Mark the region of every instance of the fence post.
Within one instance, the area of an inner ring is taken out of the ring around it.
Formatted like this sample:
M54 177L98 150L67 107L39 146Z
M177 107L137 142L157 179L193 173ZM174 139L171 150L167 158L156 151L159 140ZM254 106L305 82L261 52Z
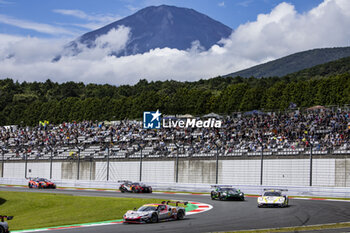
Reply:
M1 176L3 179L4 175L4 156L5 152L4 148L0 147L0 148L2 152L2 167Z
M310 173L309 177L310 177L309 185L312 186L312 176L313 162L313 156L312 152L313 148L313 146L310 142Z
M216 161L216 184L218 184L218 169L219 155L219 149L217 145Z
M141 147L140 162L140 169L139 173L140 177L139 176L140 183L142 180L142 145Z
M50 179L52 179L52 164L53 160L52 162L53 158L53 149L51 148L50 147L51 151L50 164Z
M175 180L177 184L178 182L178 169L179 157L179 153L180 145L178 145L178 144L175 140L175 136L174 138L174 143L177 149L177 152L175 160L176 164L175 171Z
M27 152L26 150L24 154L25 156L25 177L27 180Z
M109 160L110 150L108 145L107 147L107 181L109 181L109 164L110 166L109 162L111 162Z
M80 149L78 146L78 158L77 173L77 180L79 180L80 166Z
M260 184L262 187L263 183L263 145L261 142L261 157L260 155L261 159L260 158L261 161L260 176Z

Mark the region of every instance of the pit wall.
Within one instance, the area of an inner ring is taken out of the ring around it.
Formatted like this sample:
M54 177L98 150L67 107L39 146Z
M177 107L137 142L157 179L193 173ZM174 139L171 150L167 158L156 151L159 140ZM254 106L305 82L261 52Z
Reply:
M308 159L265 159L263 165L263 185L275 186L309 186L310 182L310 164ZM350 187L350 159L313 159L312 186L333 187ZM218 164L218 183L223 184L248 185L260 185L260 160L248 159L250 160L220 160ZM78 178L78 163L75 161L68 161L60 162L54 161L52 164L52 180L79 180L102 181L107 181L107 162L85 161L80 162ZM203 184L214 184L216 181L216 160L196 160L180 159L178 169L178 183ZM143 182L164 183L171 183L176 182L176 165L175 161L143 161L142 166L142 175L141 179ZM138 181L140 178L140 161L111 161L109 165L109 181L127 180ZM22 161L6 161L4 165L3 178L25 178L25 163ZM27 177L41 177L50 178L50 162L37 162L31 161L27 163Z

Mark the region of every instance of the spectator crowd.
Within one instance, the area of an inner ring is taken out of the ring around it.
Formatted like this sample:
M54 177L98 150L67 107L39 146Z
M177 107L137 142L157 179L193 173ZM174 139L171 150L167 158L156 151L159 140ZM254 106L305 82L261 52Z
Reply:
M269 151L275 148L287 148L294 151L300 148L312 148L320 151L340 149L350 149L349 141L350 129L350 111L340 110L321 109L312 111L297 111L281 113L264 113L260 112L249 114L237 113L232 116L220 117L223 123L221 128L177 128L167 129L163 128L155 130L143 129L143 122L130 120L111 122L95 122L91 121L73 122L65 122L58 125L42 123L35 127L5 126L0 127L0 147L15 151L18 155L24 150L29 151L35 148L48 151L54 148L65 146L85 146L98 145L102 147L109 146L117 147L131 154L136 152L143 148L151 148L153 153L167 155L180 150L185 153L194 154L214 153L219 150L226 154L241 150L255 152L262 151Z

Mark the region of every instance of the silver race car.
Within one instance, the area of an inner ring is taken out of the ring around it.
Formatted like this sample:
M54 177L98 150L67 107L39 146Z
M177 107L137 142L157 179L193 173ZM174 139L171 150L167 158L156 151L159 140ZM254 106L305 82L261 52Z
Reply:
M287 207L289 203L289 200L287 195L283 195L282 192L285 191L289 191L286 189L264 189L264 192L261 197L258 197L257 201L259 209L261 207Z
M0 232L3 233L3 232L6 233L10 232L9 229L8 223L4 221L4 219L11 220L13 219L13 216L6 216L0 215L1 222L0 223Z
M186 212L184 207L177 206L181 204L187 205L187 202L175 202L168 201L166 202L164 201L160 204L146 204L142 206L137 210L136 209L127 211L123 217L124 223L155 223L160 221L169 220L181 220L185 218ZM175 203L176 206L172 206L168 205L170 203Z

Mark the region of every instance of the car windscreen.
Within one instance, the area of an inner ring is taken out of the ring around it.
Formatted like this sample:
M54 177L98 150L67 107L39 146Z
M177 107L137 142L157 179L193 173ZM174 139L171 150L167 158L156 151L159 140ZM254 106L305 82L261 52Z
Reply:
M143 206L139 208L138 211L156 211L157 207L158 206Z
M264 196L282 196L281 193L277 192L266 192L265 191Z
M238 191L234 188L221 188L221 191L227 191L236 192Z
M48 182L50 181L44 178L39 178L38 181Z

